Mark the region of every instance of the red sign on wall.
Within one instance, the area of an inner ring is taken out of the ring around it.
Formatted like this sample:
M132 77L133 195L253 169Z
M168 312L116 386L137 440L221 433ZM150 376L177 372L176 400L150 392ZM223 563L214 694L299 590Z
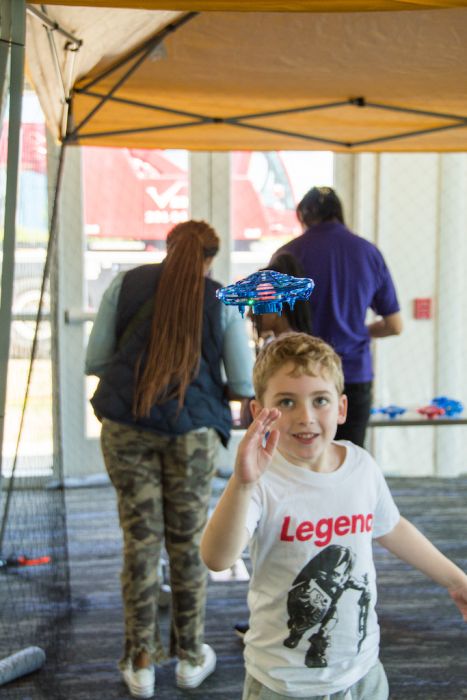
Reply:
M432 298L415 298L414 301L414 319L432 319Z

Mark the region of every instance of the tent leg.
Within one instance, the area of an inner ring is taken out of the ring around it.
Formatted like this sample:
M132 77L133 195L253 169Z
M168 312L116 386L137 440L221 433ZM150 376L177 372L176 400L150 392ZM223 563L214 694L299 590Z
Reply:
M5 201L3 252L1 278L0 321L2 332L0 336L0 489L1 483L4 425L10 334L12 309L15 256L16 222L16 210L18 182L22 97L24 77L25 13L25 0L2 0L2 15L9 13L11 21L9 36L10 44L8 48L10 55L10 86L7 171Z

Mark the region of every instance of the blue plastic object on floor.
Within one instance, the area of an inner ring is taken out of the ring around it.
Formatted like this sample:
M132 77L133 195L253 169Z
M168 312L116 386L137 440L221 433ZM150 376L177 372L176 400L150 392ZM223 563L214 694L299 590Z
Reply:
M240 313L243 318L246 308L250 308L254 314L281 313L283 303L288 303L292 310L297 300L307 300L315 287L313 280L309 278L299 278L269 270L264 270L252 274L236 283L219 289L215 294L225 305L237 305Z
M393 419L400 415L404 414L405 413L407 409L396 405L390 405L382 408L381 407L380 412L386 415L391 419Z
M452 417L458 415L462 413L464 409L462 402L445 396L440 396L432 399L431 404L444 409L446 416Z

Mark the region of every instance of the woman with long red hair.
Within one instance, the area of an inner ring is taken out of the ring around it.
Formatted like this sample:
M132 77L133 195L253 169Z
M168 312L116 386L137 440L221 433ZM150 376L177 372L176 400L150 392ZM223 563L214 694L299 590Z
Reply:
M213 649L203 642L207 571L199 556L199 541L206 522L218 445L228 443L232 423L228 399L251 396L252 357L243 321L235 308L223 306L214 295L220 285L207 276L220 242L215 230L204 221L189 221L175 226L167 236L167 256L161 264L142 265L116 277L104 294L89 341L85 373L99 375L100 381L91 401L96 415L102 420L101 443L106 468L116 491L124 545L122 580L125 624L125 648L119 667L132 696L146 699L154 695L155 676L154 663L164 658L157 621L160 584L157 576L163 542L169 558L172 599L172 626L170 655L177 656L176 683L181 688L196 688L215 669L216 657ZM225 385L222 366L228 379Z

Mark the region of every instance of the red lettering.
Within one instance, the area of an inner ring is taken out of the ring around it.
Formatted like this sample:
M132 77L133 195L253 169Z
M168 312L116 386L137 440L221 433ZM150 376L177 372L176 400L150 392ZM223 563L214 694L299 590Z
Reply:
M332 517L327 519L320 519L317 523L316 528L316 532L317 538L315 542L316 546L323 546L327 545L330 541L332 536L333 525L333 521Z
M347 516L341 516L336 519L335 524L335 531L336 535L342 536L350 532L350 518Z
M291 523L292 517L288 515L284 517L280 534L280 540L285 542L302 541L306 541L311 540L315 534L315 545L318 547L323 547L329 544L333 536L344 536L350 534L372 532L374 515L370 513L366 515L362 514L354 514L350 516L342 515L335 518L323 518L314 523L308 520L304 520L295 526Z
M297 526L296 534L297 540L304 541L311 539L313 535L314 528L313 524L309 521L304 521Z
M286 516L284 519L282 527L280 539L283 541L293 541L294 539L294 535L288 535L287 533L290 522L290 516Z
M352 527L351 531L353 535L357 530L357 522L361 523L360 524L360 532L364 532L365 530L365 520L363 515L361 514L357 514L359 515L352 515Z

